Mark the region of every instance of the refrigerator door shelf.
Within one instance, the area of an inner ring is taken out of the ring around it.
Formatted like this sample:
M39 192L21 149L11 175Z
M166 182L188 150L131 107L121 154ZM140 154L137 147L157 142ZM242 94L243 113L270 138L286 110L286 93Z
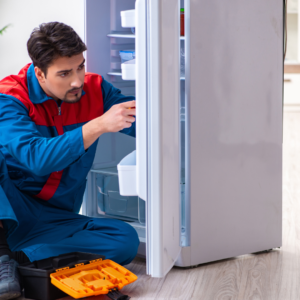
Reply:
M127 61L126 62L121 64L122 74L122 79L125 80L135 80L136 76L135 75L135 59Z
M137 196L136 179L136 151L134 151L121 160L117 167L118 171L119 179L119 184L120 194L123 196Z
M135 10L128 10L124 11L121 11L121 23L122 27L127 28L131 28L135 27Z

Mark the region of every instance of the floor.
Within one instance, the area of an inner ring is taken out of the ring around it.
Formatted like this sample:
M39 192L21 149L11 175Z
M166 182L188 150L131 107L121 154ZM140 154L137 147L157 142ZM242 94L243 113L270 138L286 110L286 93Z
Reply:
M284 143L283 166L283 247L268 253L249 255L204 265L195 268L187 269L173 268L164 279L155 279L146 275L145 261L141 259L136 259L126 267L139 277L136 282L124 288L122 292L131 296L133 300L162 300L167 299L194 300L199 299L210 300L300 300L300 108L293 99L285 105L284 120ZM107 300L107 296L89 298L96 300ZM288 93L294 87L290 87L293 83L289 82ZM73 299L68 297L63 300ZM21 297L17 300L25 299Z

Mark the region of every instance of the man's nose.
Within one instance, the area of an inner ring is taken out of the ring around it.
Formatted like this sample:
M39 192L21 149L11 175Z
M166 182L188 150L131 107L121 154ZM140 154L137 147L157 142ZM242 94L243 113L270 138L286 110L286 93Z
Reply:
M83 83L79 77L80 76L76 76L76 75L72 78L71 87L79 88L81 87Z

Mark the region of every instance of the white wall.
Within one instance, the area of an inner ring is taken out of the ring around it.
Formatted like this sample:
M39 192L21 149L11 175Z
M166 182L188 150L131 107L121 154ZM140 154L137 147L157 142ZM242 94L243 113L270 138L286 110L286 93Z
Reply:
M0 29L9 23L12 24L3 35L0 35L0 79L11 74L17 74L21 68L31 61L27 53L27 41L33 29L42 23L53 21L58 21L70 25L80 36L83 40L84 34L84 7L83 0L0 0Z
M287 47L286 60L289 61L293 61L295 62L299 61L298 54L298 14L294 13L291 13L287 15L287 24L288 34Z

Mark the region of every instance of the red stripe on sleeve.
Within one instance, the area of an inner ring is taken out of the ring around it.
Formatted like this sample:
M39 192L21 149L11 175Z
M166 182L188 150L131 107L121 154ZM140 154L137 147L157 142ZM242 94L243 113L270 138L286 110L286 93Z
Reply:
M55 193L60 183L62 177L63 171L62 169L62 171L54 172L50 175L47 181L39 194L38 194L35 196L43 200L47 201L51 199Z

